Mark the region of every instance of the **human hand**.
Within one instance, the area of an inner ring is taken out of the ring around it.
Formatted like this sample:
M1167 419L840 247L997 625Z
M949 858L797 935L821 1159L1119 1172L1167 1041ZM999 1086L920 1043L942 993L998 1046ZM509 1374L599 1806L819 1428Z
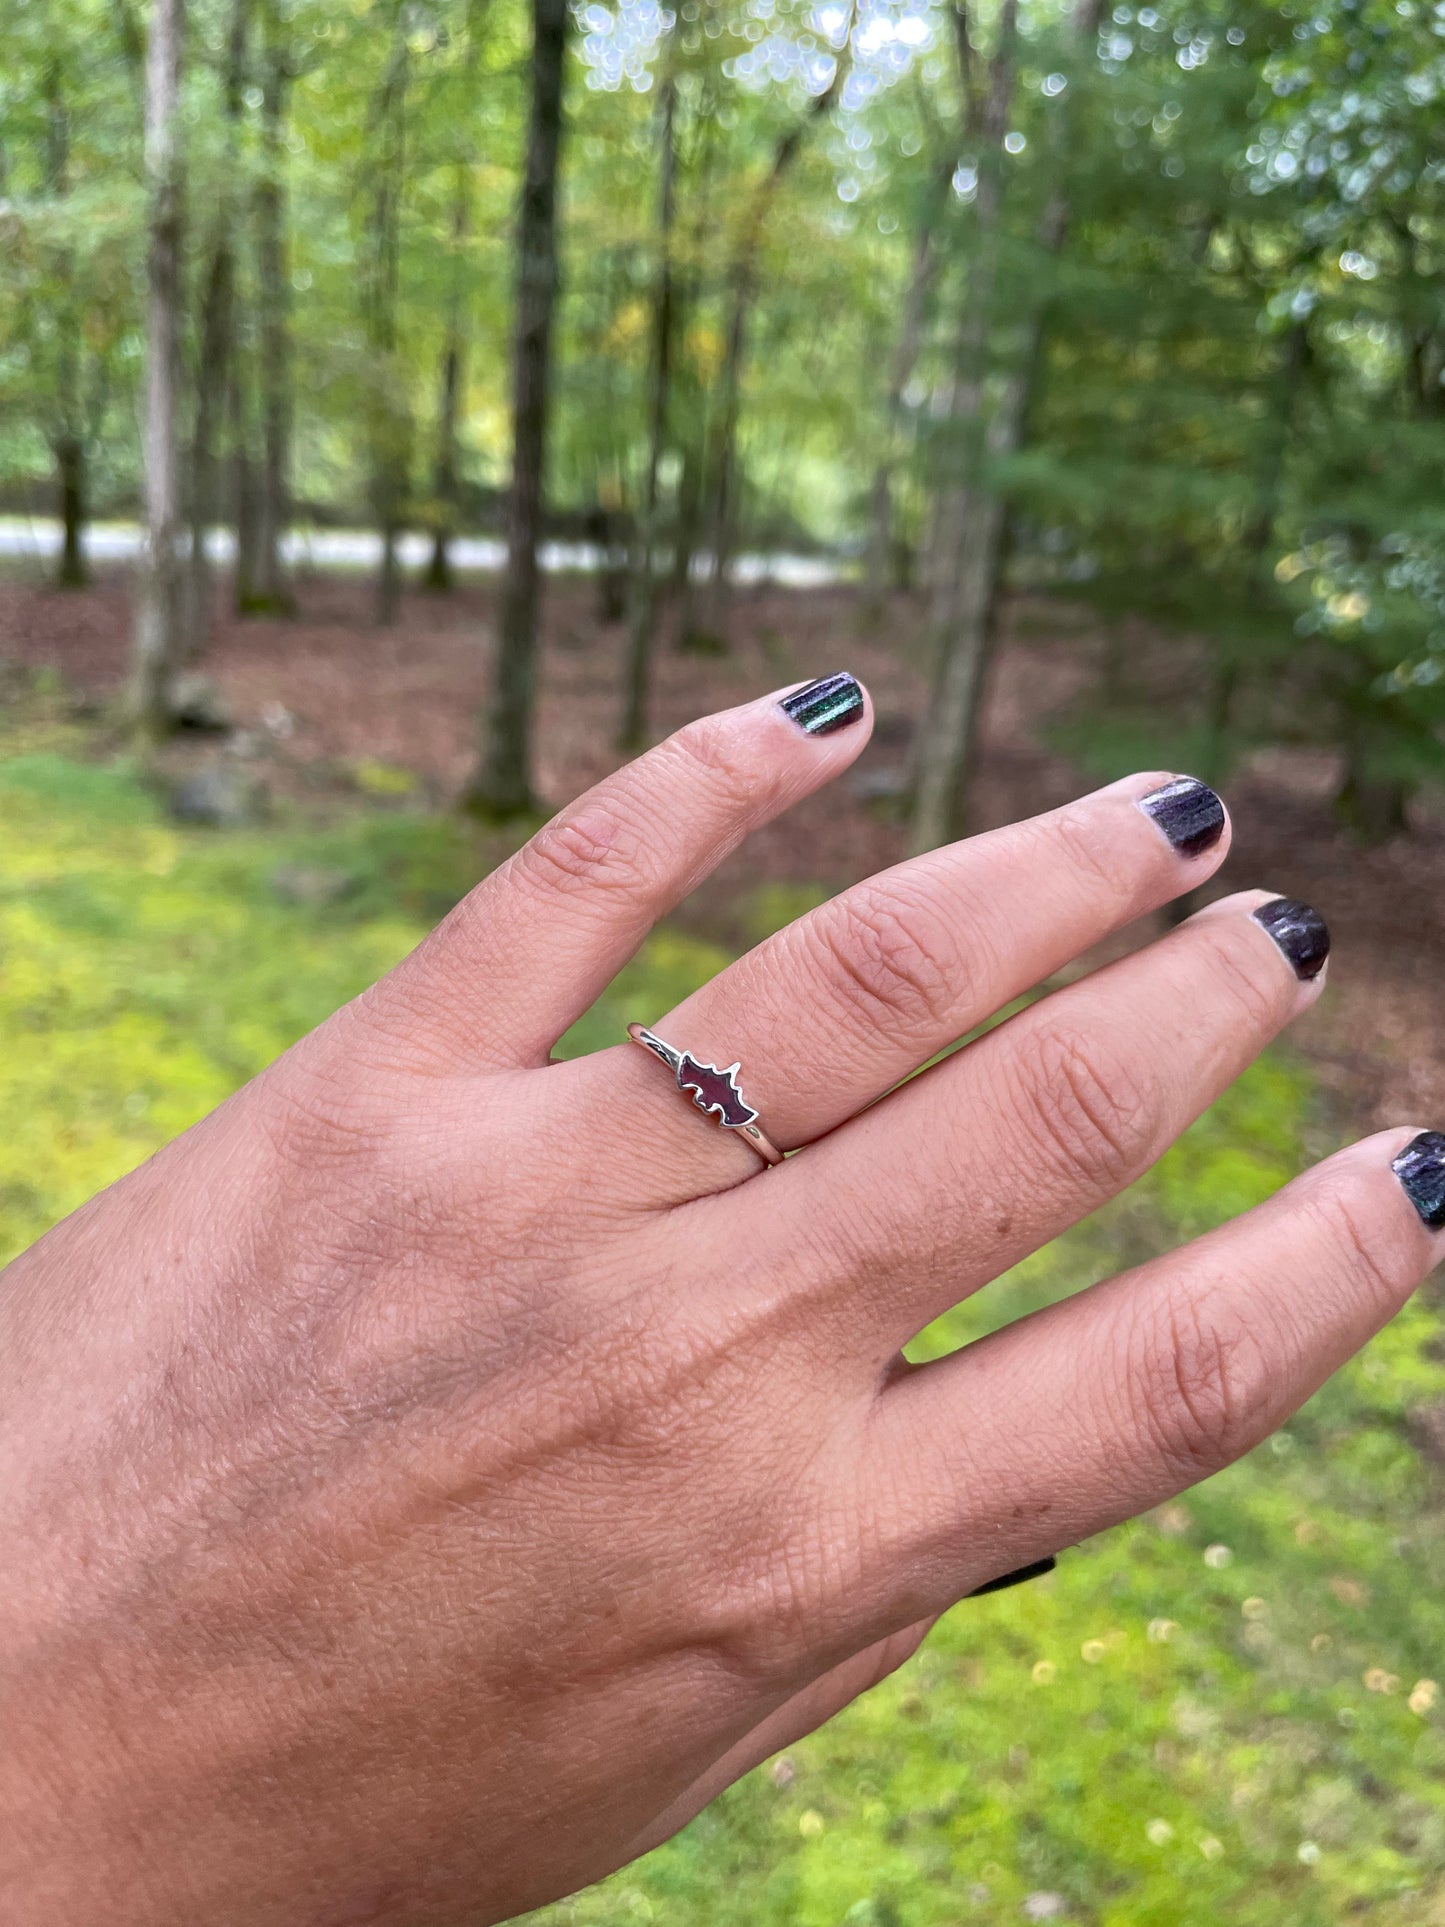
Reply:
M0 1312L0 1918L55 1927L289 1927L494 1921L594 1879L672 1831L739 1773L827 1717L909 1653L935 1615L966 1593L1171 1495L1254 1445L1395 1311L1437 1257L1445 1207L1445 1140L1390 1131L1339 1154L1236 1223L921 1369L899 1351L922 1326L1128 1184L1320 989L1324 927L1260 892L1216 902L1158 942L1032 1005L897 1089L912 1071L1113 930L1204 881L1224 857L1229 832L1209 792L1150 775L871 878L764 943L669 1015L639 1011L667 1041L739 1076L771 1139L806 1152L775 1169L689 1104L658 1063L628 1044L562 1065L548 1053L647 933L747 832L844 769L867 737L866 705L844 678L790 702L813 734L770 699L697 723L577 801L468 898L412 957L155 1159L61 1225L3 1275Z

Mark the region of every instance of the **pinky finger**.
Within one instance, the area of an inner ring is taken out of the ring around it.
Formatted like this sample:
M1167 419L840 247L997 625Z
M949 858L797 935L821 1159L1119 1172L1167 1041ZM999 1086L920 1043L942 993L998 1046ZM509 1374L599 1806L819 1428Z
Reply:
M936 1605L1159 1503L1234 1461L1273 1431L1396 1312L1445 1252L1445 1135L1394 1130L1356 1144L1310 1171L1260 1207L1177 1251L1006 1327L961 1352L894 1381L880 1399L870 1448L880 1476L878 1539L887 1544L896 1611Z

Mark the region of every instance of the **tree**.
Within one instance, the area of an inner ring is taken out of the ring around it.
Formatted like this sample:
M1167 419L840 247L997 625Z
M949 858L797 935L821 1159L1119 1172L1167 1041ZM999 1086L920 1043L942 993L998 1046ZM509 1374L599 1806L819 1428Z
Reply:
M288 90L292 79L291 54L279 0L261 0L260 158L253 207L256 254L256 365L261 434L261 460L257 468L247 612L287 614L295 605L283 555L283 541L290 522L290 470L293 408L290 325L290 278L287 259L286 200L283 154Z
M128 712L140 740L154 743L168 728L168 683L180 655L181 589L177 386L182 285L182 156L180 102L185 22L184 0L154 0L146 59L145 164L148 205L148 289L146 394L144 439L145 545L138 586Z
M975 230L976 241L959 328L949 452L955 471L941 501L937 528L941 553L930 619L930 643L935 661L932 698L920 732L911 841L915 851L930 848L961 833L988 668L1005 545L1007 503L992 469L1016 454L1021 445L1042 350L1047 296L1035 290L1026 310L990 412L988 398L1004 202L1004 142L1013 107L1017 0L1003 0L995 49L977 121L979 152ZM1049 188L1037 233L1037 253L1049 262L1062 248L1070 215L1068 143L1056 133ZM1076 0L1070 28L1078 46L1093 44L1103 0ZM956 9L965 102L969 97L970 54L966 14Z
M725 280L726 342L719 386L718 425L712 448L711 500L708 524L710 571L702 616L685 616L683 641L716 641L724 626L730 566L735 537L737 436L742 397L741 388L748 326L757 295L760 252L766 225L787 177L797 161L808 132L831 112L839 97L847 71L856 8L850 7L843 30L843 41L828 80L778 137L768 167L746 196L730 254Z
M568 17L566 0L532 0L533 42L529 125L516 235L516 312L513 349L512 467L507 519L508 562L502 591L493 692L483 720L483 750L465 801L474 813L504 818L533 810L532 743L540 583L538 554L543 510L544 467L551 373L550 350L558 283L556 208L563 111L563 81Z
M473 145L484 0L468 0L461 28L462 47L449 106L455 118L454 150L446 168L450 176L447 265L443 335L439 360L433 470L433 544L425 579L426 588L443 594L454 585L449 549L459 515L459 428L467 381L473 264L470 255L475 202Z
M364 340L368 351L366 382L368 456L372 510L382 542L375 610L377 623L385 627L395 620L401 589L397 548L408 485L411 419L399 349L398 319L402 201L406 171L406 126L411 67L407 9L402 0L381 0L388 39L384 65L371 102L367 140L359 175L363 200L360 291Z
M648 732L648 705L656 622L659 477L667 437L672 358L674 270L673 242L676 196L676 142L677 78L673 38L670 34L657 110L658 164L656 258L651 310L647 447L642 494L629 586L629 633L623 717L618 746L634 752L644 746Z
M195 376L195 400L190 455L189 533L184 623L185 654L192 661L204 652L211 624L212 585L208 539L219 508L217 441L232 378L236 265L234 232L238 208L235 182L240 166L239 132L242 113L251 0L232 0L225 47L222 100L224 126L221 175L216 188L201 306Z

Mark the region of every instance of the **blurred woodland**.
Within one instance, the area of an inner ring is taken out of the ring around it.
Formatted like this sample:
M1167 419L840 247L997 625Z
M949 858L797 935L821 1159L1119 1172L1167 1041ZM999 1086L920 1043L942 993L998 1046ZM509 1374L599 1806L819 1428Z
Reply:
M1217 781L1257 742L1319 744L1336 752L1338 809L1371 837L1402 826L1414 792L1441 773L1445 699L1445 105L1445 6L1410 0L1163 0L1156 6L1039 0L683 0L680 6L501 0L0 0L0 509L59 518L58 581L82 582L92 517L142 522L127 714L146 741L166 734L204 662L217 608L276 618L296 603L287 531L330 526L376 530L375 623L396 619L405 533L427 537L421 586L448 591L459 536L486 531L507 544L467 802L493 820L533 807L540 549L551 538L584 544L604 615L625 630L606 729L628 748L651 736L658 650L726 651L740 558L815 556L924 671L904 799L916 848L963 824L1003 580L1068 593L1204 637L1209 661L1190 686L1192 764ZM1151 714L1118 623L1089 702L1116 731Z

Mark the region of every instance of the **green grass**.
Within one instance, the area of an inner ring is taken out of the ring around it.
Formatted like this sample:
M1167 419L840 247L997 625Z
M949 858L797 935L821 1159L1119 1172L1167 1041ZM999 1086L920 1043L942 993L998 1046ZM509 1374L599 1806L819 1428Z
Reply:
M1043 1894L1062 1895L1069 1919L1105 1927L1325 1927L1359 1918L1386 1927L1445 1922L1445 1701L1418 1683L1445 1676L1445 1542L1438 1489L1406 1433L1410 1410L1445 1397L1437 1314L1422 1297L1270 1445L1179 1503L1067 1554L1051 1579L957 1609L898 1678L727 1795L671 1844L594 1891L539 1916L551 1927L668 1923L675 1927L939 1927L1027 1920ZM405 951L473 877L478 846L454 824L390 810L363 811L334 829L216 835L171 828L126 772L42 752L0 763L0 1256L6 1256L190 1122ZM933 1328L920 1349L943 1350L1256 1202L1301 1165L1316 1128L1305 1067L1279 1054L1264 1061L1129 1195ZM573 1050L614 1040L626 1013L657 1014L723 961L711 947L665 930L568 1039ZM322 907L284 900L272 879L285 864L345 872L346 894ZM797 905L755 905L757 919Z

